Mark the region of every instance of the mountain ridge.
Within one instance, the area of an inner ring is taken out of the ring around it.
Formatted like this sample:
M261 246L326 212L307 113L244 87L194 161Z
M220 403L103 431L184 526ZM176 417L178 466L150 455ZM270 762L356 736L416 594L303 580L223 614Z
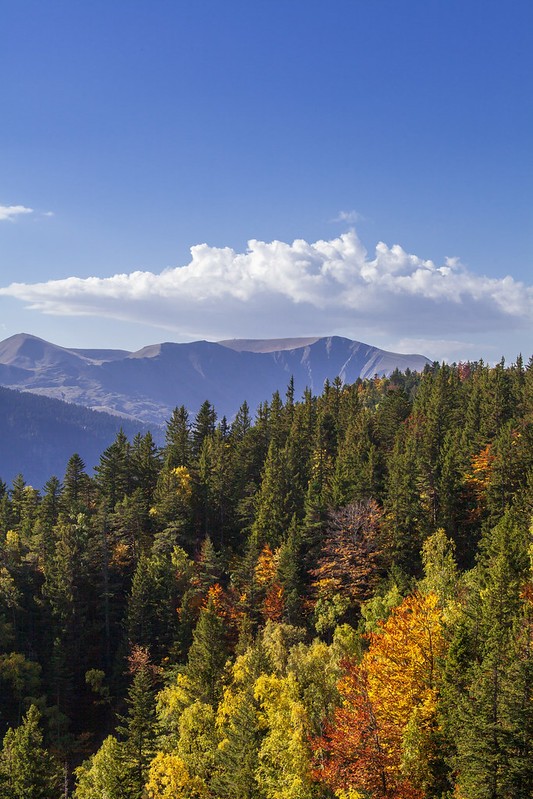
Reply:
M276 339L234 339L217 342L201 341L186 343L165 342L148 345L136 351L62 347L30 334L21 333L0 342L0 386L42 395L156 425L164 424L175 406L184 404L193 415L205 400L209 400L219 414L232 418L245 399L253 410L276 390L283 392L292 376L297 396L307 388L320 393L326 379L332 380L338 376L346 384L361 378L387 375L396 370L421 371L430 361L424 355L394 353L360 342L337 336Z

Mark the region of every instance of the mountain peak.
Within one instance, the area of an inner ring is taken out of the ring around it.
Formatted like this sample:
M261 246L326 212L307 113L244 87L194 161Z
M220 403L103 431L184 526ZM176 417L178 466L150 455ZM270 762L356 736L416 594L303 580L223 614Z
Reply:
M183 405L194 415L205 400L211 402L220 416L233 417L245 399L253 410L277 391L283 392L292 376L297 397L307 388L316 393L321 393L325 381L340 377L344 383L352 383L359 378L388 375L396 369L420 371L430 362L425 356L397 354L342 337L300 337L269 339L234 339L217 342L163 343L149 345L133 353L120 350L77 350L60 347L28 334L18 334L0 343L0 385L40 394L136 419L144 423L160 425L166 422L176 406Z

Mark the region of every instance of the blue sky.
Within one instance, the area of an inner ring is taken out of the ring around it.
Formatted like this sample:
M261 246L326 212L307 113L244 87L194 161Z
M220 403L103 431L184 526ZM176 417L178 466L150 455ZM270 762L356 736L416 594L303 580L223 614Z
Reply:
M530 1L456 0L224 0L115 0L21 0L3 5L0 46L2 124L0 128L0 339L24 330L65 346L139 347L156 341L337 334L393 349L452 359L528 356L532 351L533 153L533 6Z

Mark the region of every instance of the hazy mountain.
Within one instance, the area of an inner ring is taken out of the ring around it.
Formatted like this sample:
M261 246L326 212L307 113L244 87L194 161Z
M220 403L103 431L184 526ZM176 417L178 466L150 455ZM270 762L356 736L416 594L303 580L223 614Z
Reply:
M276 390L284 392L292 375L297 398L308 387L315 392L320 392L326 379L332 380L337 376L349 383L361 378L390 374L394 369L420 371L430 361L422 355L404 355L389 352L341 337L262 340L234 340L218 342L199 341L185 344L165 343L147 346L133 353L120 350L84 349L66 349L26 334L19 334L0 342L0 385L76 403L95 410L103 410L150 424L163 424L177 405L183 404L194 414L206 398L215 406L219 415L231 418L245 398L253 410Z
M144 435L149 429L141 423L99 412L46 397L0 388L0 479L9 484L17 474L22 473L27 483L40 489L52 474L62 479L69 458L76 452L84 459L89 474L98 462L101 454L113 441L121 427L131 440L139 432ZM159 446L163 443L163 430L153 425L150 430Z

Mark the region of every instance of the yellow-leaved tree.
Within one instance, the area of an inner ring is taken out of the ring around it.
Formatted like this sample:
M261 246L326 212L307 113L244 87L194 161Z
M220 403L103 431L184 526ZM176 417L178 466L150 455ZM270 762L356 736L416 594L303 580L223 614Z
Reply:
M332 787L340 797L343 790L371 791L373 797L384 799L416 799L434 782L434 766L437 759L436 745L437 725L436 715L439 685L439 660L444 653L445 639L443 634L442 613L436 593L410 595L397 607L375 633L369 635L370 645L360 664L347 660L345 674L338 685L342 702L324 736L315 741L316 763L315 776Z
M208 799L211 795L203 780L196 776L192 776L183 760L174 753L159 752L151 763L147 783L145 787L149 799Z

